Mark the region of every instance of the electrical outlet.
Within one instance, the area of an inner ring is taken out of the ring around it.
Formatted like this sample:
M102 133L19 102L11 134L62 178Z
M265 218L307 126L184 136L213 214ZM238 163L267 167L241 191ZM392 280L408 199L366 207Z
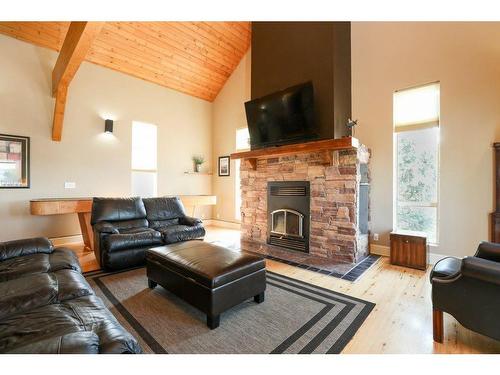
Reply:
M378 233L374 233L373 235L373 239L374 241L378 241L379 239L379 234Z
M65 182L64 187L66 189L75 189L76 187L76 183L74 182Z

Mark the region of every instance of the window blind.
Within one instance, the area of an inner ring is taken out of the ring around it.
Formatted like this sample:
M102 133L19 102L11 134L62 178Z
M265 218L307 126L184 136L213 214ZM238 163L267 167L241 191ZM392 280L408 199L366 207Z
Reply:
M433 83L413 88L395 91L393 101L394 106L393 110L394 128L396 132L421 129L439 126L440 104L440 83Z

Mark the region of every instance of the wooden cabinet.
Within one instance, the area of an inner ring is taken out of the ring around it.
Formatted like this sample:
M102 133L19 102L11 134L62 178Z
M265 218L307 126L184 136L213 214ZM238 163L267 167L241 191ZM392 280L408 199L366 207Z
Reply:
M428 262L428 252L426 236L422 232L400 231L395 231L390 234L390 260L391 264L414 268L422 270L426 270Z

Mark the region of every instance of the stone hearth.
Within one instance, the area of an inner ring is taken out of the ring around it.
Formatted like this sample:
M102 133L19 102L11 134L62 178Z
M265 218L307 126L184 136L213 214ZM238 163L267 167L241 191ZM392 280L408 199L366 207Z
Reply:
M361 173L361 164L368 163L369 153L365 146L360 146L355 149L301 153L296 155L274 156L258 159L255 171L250 163L242 162L241 166L242 218L241 230L242 234L242 248L269 254L279 252L281 258L288 256L291 261L299 257L305 262L315 264L356 263L368 254L368 235L359 233L358 210ZM298 254L294 251L280 248L267 244L268 230L267 191L268 181L310 181L310 231L309 254ZM309 258L310 262L303 258Z

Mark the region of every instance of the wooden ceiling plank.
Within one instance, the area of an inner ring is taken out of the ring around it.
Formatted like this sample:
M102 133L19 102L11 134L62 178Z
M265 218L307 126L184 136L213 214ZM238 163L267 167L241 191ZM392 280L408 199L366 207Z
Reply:
M192 87L199 88L205 90L216 92L222 86L219 84L211 85L211 84L196 78L194 74L191 76L185 75L173 69L167 70L162 66L156 63L152 63L151 61L144 58L139 55L135 55L133 56L125 51L126 54L119 53L119 47L111 47L97 40L91 50L106 55L107 55L111 58L121 58L121 61L127 61L132 64L148 69L155 73L183 82Z
M161 65L166 65L188 75L202 74L200 78L205 77L215 84L222 85L228 77L219 75L215 75L214 72L207 69L196 64L191 61L183 61L178 59L174 59L171 55L165 55L165 49L157 46L134 35L127 35L123 34L120 34L122 41L124 37L128 39L128 42L144 51L151 51L159 57L155 61L161 60ZM151 55L151 53L147 53L147 55Z
M154 34L151 35L136 27L121 23L117 27L117 34L122 35L139 44L155 50L176 64L188 64L194 66L200 66L199 61L195 61L191 58L186 58L185 56L178 54L176 49L155 37ZM208 73L218 74L227 79L230 73L223 69L216 66L211 66L205 67L206 64L201 67Z
M227 77L231 74L231 70L216 61L213 61L189 55L181 49L171 45L165 40L158 37L157 33L153 32L146 28L142 28L136 25L132 25L132 29L134 29L133 33L141 38L143 38L149 42L155 44L166 51L168 51L167 54L172 54L173 57L178 59L183 63L189 62L198 64L208 69L214 69ZM128 25L124 27L131 26Z
M237 27L234 23L228 22L206 22L211 25L212 25L221 32L224 36L228 37L232 40L239 45L244 46L246 45L248 41L247 37L248 33L243 31Z
M191 28L196 34L201 35L211 40L215 43L223 47L235 55L244 54L244 52L238 49L226 40L222 39L218 33L206 24L202 22L184 22L183 24L187 27Z
M32 29L28 26L21 26L21 25L13 27L0 24L0 32L6 35L11 36L17 39L21 40L40 46L52 49L58 51L58 40L53 37L45 35L40 35L36 30Z
M205 56L222 64L228 67L234 67L237 56L229 54L225 51L223 52L218 48L213 48L199 38L194 38L190 35L171 26L172 22L153 22L156 31L163 32L166 36L178 41L179 44L185 46L185 51L199 57L199 55Z
M171 89L182 92L186 94L200 98L200 99L212 101L213 94L199 90L189 90L184 86L179 85L174 82L165 82L162 76L150 71L145 68L142 68L129 63L129 62L107 56L95 51L89 51L89 61L98 65L103 66L116 71L124 73L149 82L152 82Z
M227 46L222 42L212 35L207 33L202 29L197 26L196 27L196 23L188 22L172 22L171 26L188 35L192 38L199 40L211 48L218 50L221 54L232 56L233 59L237 60L240 54L233 47Z
M128 51L134 55L139 55L146 59L150 59L153 63L157 63L169 69L179 70L181 72L188 75L191 74L196 74L213 83L219 85L224 84L227 78L227 77L216 74L212 72L208 73L205 69L200 69L199 66L194 66L190 64L177 64L171 61L172 60L163 54L136 41L123 36L123 34L118 34L106 26L95 43L105 43L114 46L122 46L127 48L122 54L126 56Z
M240 38L236 36L225 26L223 22L200 22L201 25L208 28L207 31L214 34L218 39L231 46L241 54L243 54L246 52L245 45L245 41L241 40Z
M176 87L182 87L186 90L192 91L203 92L207 94L206 97L215 94L214 90L198 85L192 84L175 76L166 75L163 70L154 68L150 65L142 64L134 59L128 58L123 58L119 56L111 56L107 53L96 48L91 51L89 55L93 62L104 62L107 64L114 64L126 66L129 70L134 69L150 77L155 77L156 79L155 84L159 81L163 83L164 86L171 87L170 83L175 84Z

